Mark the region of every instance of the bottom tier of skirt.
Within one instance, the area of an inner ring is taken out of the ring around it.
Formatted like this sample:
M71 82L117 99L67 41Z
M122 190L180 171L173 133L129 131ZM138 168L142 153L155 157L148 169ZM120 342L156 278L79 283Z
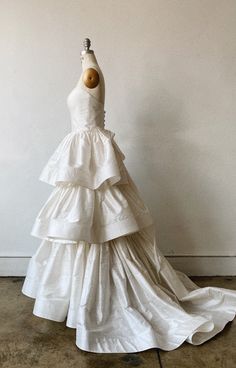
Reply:
M29 262L27 273L22 290L25 295L35 299L33 312L36 316L60 322L65 321L67 326L76 329L76 345L82 350L99 353L137 352L152 348L159 348L167 351L175 349L185 341L195 345L201 344L221 331L228 322L234 319L236 312L236 290L214 287L198 287L188 276L172 267L157 246L153 225L138 232L117 238L104 243L91 244L84 241L76 243L70 243L44 239Z

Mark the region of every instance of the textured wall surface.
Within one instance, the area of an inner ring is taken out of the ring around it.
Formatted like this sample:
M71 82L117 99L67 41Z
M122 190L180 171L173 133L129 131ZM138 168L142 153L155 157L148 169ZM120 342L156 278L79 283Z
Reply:
M232 0L140 0L60 1L2 0L0 4L0 122L1 126L0 143L0 225L0 257L31 256L41 241L29 235L35 217L52 190L50 186L38 181L38 176L49 157L59 143L70 130L70 121L65 99L77 81L81 72L80 53L84 37L89 37L106 81L106 127L116 133L116 141L126 155L126 164L154 218L159 245L165 255L220 256L236 255L236 177L235 172L236 142L236 2Z

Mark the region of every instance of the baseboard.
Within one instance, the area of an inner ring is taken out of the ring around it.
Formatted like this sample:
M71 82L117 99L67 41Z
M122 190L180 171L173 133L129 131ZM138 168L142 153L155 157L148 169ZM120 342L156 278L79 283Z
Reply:
M236 256L166 256L167 259L175 269L179 270L185 273L189 276L236 276Z
M176 270L179 270L185 273L189 276L236 276L236 256L166 256L167 259ZM0 257L0 276L25 276L30 257L15 257L10 256L6 257Z
M26 274L27 268L30 258L31 257L15 257L9 256L7 257L0 257L0 276L25 276Z

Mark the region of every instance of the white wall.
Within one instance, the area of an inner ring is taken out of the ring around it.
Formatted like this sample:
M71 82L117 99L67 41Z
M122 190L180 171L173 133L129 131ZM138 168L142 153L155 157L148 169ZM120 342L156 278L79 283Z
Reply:
M164 253L183 270L191 274L191 264L194 268L193 274L236 274L236 257L236 178L235 169L236 147L235 141L236 91L236 0L119 0L81 1L63 0L1 0L0 5L0 122L1 126L0 141L0 195L1 213L0 250L2 274L20 274L24 272L28 259L36 250L40 241L29 234L37 213L53 188L37 180L39 173L51 154L70 128L69 114L66 105L66 97L77 81L81 72L81 66L79 56L84 38L89 37L106 81L106 127L116 133L116 140L126 155L126 165L139 188L155 220L159 246Z

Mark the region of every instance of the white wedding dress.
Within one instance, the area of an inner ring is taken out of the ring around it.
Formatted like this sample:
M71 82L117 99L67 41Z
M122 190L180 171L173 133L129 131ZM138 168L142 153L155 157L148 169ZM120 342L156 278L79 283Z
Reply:
M125 155L119 148L114 139L114 133L104 127L104 105L88 92L81 79L69 95L67 101L71 116L72 130L61 142L50 158L40 176L41 180L54 186L51 194L38 214L32 229L31 235L41 238L41 243L29 263L27 273L22 290L24 294L35 299L33 313L37 316L60 322L65 320L68 327L76 329L76 345L82 350L99 353L136 352L152 348L159 348L167 351L175 349L185 341L195 345L201 344L221 331L228 322L234 319L236 311L236 291L217 287L198 287L188 276L172 267L157 246L152 218L124 164Z

